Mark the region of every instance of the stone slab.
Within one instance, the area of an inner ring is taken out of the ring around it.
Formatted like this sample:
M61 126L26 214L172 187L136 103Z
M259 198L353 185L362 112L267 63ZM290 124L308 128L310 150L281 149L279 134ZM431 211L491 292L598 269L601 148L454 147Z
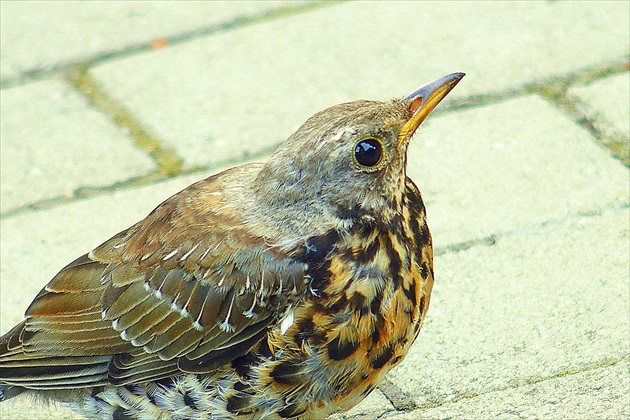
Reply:
M438 255L435 262L436 283L426 324L404 362L390 373L390 379L415 400L418 406L441 404L468 396L524 385L570 372L584 370L630 357L629 283L630 261L630 212L627 207L593 216L580 216L545 224L539 228L500 236L494 246L478 246L462 252Z
M38 420L42 419L67 420L85 420L85 418L75 413L71 410L59 404L55 403L45 404L47 403L36 403L32 401L27 397L18 396L16 398L0 404L0 419L15 420Z
M603 79L589 85L577 87L570 90L569 93L576 95L584 102L587 109L585 111L593 118L599 120L601 128L606 132L616 132L626 137L630 137L630 73L625 73Z
M85 99L74 92L69 86L58 80L47 80L0 91L0 112L2 116L0 127L0 176L1 180L0 207L3 212L22 205L43 199L72 194L74 189L81 186L101 186L145 174L156 167L146 152L136 148L123 130L115 126L105 115L90 108Z
M560 419L574 420L607 419L626 419L630 417L630 403L628 391L630 387L630 369L628 361L624 360L612 366L593 369L532 384L464 399L433 408L416 410L408 413L381 417L398 420L437 419Z
M253 1L239 1L187 2L183 4L176 2L127 1L123 2L3 1L0 6L2 17L0 44L0 73L3 80L19 76L21 72L51 67L92 58L114 51L119 51L159 38L167 37L226 22L286 6L284 2L272 1L259 2Z
M387 2L350 2L199 39L186 44L107 63L93 69L93 73L102 85L162 138L169 142L190 165L212 162L223 156L237 157L282 141L313 113L336 103L358 99L386 99L407 94L421 84L455 71L465 71L469 75L452 94L451 99L506 90L529 82L623 59L629 48L629 2L407 2L394 4Z
M586 131L567 118L564 114L537 96L528 96L466 111L428 118L410 144L408 163L408 175L417 183L424 197L435 246L439 249L447 245L508 231L527 228L551 220L562 219L570 215L593 212L606 207L628 204L630 192L630 177L626 168L607 154Z

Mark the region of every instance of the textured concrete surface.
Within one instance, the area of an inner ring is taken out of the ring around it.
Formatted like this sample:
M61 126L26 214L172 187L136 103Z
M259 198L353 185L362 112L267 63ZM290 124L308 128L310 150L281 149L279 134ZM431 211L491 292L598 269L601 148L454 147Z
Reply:
M359 98L387 98L404 95L423 82L421 75L442 75L457 71L467 71L466 82L451 94L453 98L517 88L531 81L622 58L628 47L626 17L629 5L602 2L568 3L497 3L492 6L470 2L408 2L394 7L386 2L351 2L191 41L180 46L109 62L94 68L92 73L98 82L146 123L191 165L207 163L209 159L225 156L236 157L282 141L307 117L329 105ZM581 27L573 22L581 19L589 22Z
M586 86L576 87L570 91L583 101L588 111L594 115L594 117L603 120L601 124L609 130L616 131L627 138L630 134L630 127L628 123L628 115L630 115L630 76L626 73L604 79Z
M110 54L121 53L129 49L165 37L184 37L229 23L276 9L286 4L276 1L257 2L253 1L243 1L236 5L225 2L190 2L185 8L173 2L157 2L131 1L107 3L99 2L34 1L30 2L4 1L2 7L2 35L0 39L0 69L3 79L16 78L40 69L53 69L67 63L99 58Z
M493 392L424 410L413 411L402 414L385 415L381 418L401 420L434 419L489 419L494 418L505 419L534 418L547 419L625 419L630 417L630 407L628 403L628 390L630 386L630 370L627 359L617 364L559 377L551 380L504 390ZM609 386L618 382L618 386Z
M0 197L1 211L5 212L19 206L57 196L71 196L75 188L82 186L98 187L111 184L119 180L141 175L154 168L154 163L146 154L134 147L126 133L109 122L107 116L88 107L86 101L62 81L47 80L0 91L0 111L2 116L0 154L0 175L2 179L2 188ZM38 185L42 188L24 188Z
M629 198L627 170L622 165L610 164L610 158L589 138L589 134L547 102L536 96L524 96L463 112L456 112L429 120L411 144L408 173L416 181L426 200L435 243L438 247L523 228L573 215L627 203Z
M369 398L338 419L628 418L630 414L630 334L629 107L630 3L626 2L245 2L118 2L88 3L0 2L0 153L0 334L18 323L32 298L62 266L144 216L164 199L189 184L233 164L262 159L312 113L339 102L356 99L386 99L408 93L421 84L456 70L468 75L423 126L410 146L408 171L423 191L436 247L436 284L427 321L408 357ZM78 418L61 408L18 399L0 405L1 419Z

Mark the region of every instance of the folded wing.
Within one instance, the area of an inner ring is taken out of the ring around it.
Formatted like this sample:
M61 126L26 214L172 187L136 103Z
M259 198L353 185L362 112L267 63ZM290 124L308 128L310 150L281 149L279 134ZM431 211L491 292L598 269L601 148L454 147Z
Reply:
M0 339L0 382L31 388L66 388L97 385L107 383L123 384L164 378L182 372L207 372L244 354L264 336L269 328L276 325L287 311L304 297L308 289L305 264L291 257L288 252L269 245L271 239L261 236L262 227L242 219L239 212L225 196L227 173L221 173L195 184L167 200L142 221L112 238L62 269L38 295L26 312L26 320Z

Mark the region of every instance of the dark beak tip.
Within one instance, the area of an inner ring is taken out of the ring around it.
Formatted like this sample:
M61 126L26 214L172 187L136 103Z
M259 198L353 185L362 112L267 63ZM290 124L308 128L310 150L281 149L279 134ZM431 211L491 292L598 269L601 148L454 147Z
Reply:
M433 110L450 92L461 80L466 74L462 72L457 72L442 77L424 85L400 100L400 102L408 106L412 114L410 118L404 125L399 136L401 145L411 137L419 126L424 120Z
M410 94L401 99L401 103L402 102L412 101L418 98L425 98L431 94L437 89L444 86L449 86L449 91L457 85L466 74L463 72L455 72L442 77L424 85L419 88Z

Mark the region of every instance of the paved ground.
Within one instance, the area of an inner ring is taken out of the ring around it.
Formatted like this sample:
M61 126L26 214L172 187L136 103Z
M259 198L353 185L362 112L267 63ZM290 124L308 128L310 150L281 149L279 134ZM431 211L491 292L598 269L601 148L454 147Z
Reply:
M437 251L435 288L427 323L408 357L369 398L345 416L352 419L481 418L630 418L629 188L629 2L423 2L292 3L2 2L1 6L1 294L1 333L20 320L33 295L66 263L147 214L158 203L186 185L229 165L264 157L312 113L334 103L361 98L382 99L404 95L421 84L457 70L468 74L416 137L410 151L409 172L424 192ZM59 407L41 408L21 400L0 406L2 418L75 418Z

